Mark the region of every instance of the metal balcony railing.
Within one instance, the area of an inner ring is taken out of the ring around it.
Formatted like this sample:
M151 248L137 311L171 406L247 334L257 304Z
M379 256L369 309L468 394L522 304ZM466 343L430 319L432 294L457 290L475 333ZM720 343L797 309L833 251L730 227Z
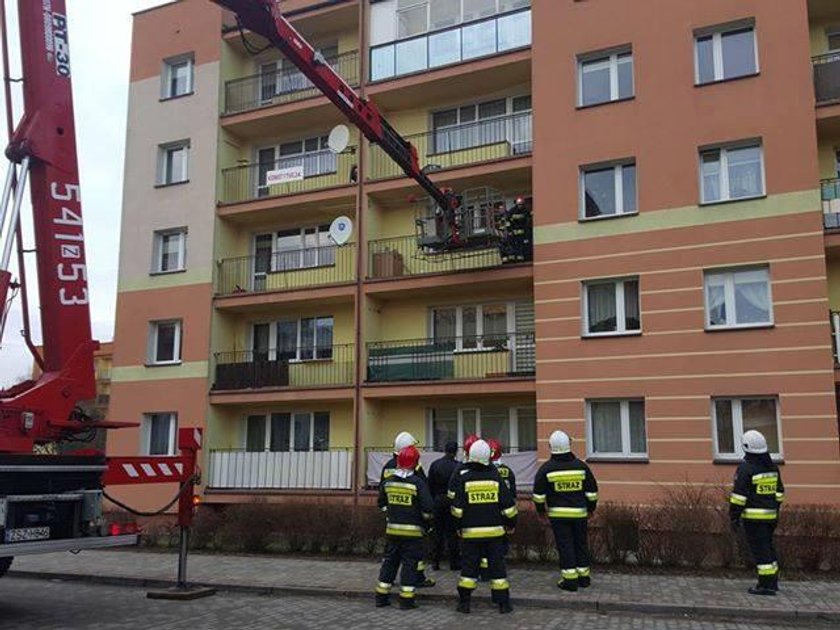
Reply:
M371 47L370 58L370 80L374 82L417 73L531 46L531 9L526 9L498 15L440 30ZM520 5L531 5L526 1L521 1Z
M276 350L219 352L215 354L215 377L213 391L224 391L269 388L304 388L353 385L354 379L354 344L335 344L331 346L315 347L301 347L297 351L285 352Z
M473 251L467 256L450 253L424 253L418 246L418 236L404 236L370 241L368 246L369 258L368 277L376 279L402 277L490 268L501 266L502 262L498 248Z
M535 375L535 338L533 332L522 333L442 338L384 342L370 342L367 346L367 381L375 383L406 381L422 381L471 380L495 378L529 377Z
M211 450L209 457L209 476L208 487L215 489L278 489L351 490L353 453L350 448L330 448L322 451L281 451L250 452L243 450Z
M840 228L840 178L834 179L821 180L821 194L824 217L824 225L825 229L835 229Z
M527 111L407 136L408 140L416 147L421 167L430 170L446 169L531 154L533 149L533 137L532 132L533 112ZM376 180L403 176L403 170L378 146L371 146L368 179Z
M352 243L341 247L335 246L327 246L285 251L224 259L218 263L216 279L216 294L220 296L238 295L291 290L351 282L356 278L356 246Z
M297 69L285 69L272 71L227 81L225 87L224 114L244 113L264 107L298 101L322 95L320 91ZM326 59L330 66L353 87L359 86L359 54L357 50Z
M246 202L262 198L296 194L355 183L357 158L355 147L350 147L343 153L337 155L330 151L326 150L285 157L276 160L227 168L222 170L222 189L221 202L227 204ZM297 169L302 178L285 180L281 183L269 183L278 171L291 171Z
M827 104L835 102L840 102L840 52L835 52L818 56L812 59L814 72L814 81L817 104Z
M835 365L840 365L840 312L832 311L830 314L830 318L832 334L832 346L834 361Z

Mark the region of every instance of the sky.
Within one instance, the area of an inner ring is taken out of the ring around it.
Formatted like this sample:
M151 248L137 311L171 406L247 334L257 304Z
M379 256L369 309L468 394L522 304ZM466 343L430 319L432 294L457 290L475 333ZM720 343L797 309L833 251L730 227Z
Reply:
M73 90L90 297L92 328L95 340L108 341L113 338L117 277L131 36L132 12L167 3L166 0L66 0L68 16ZM7 386L24 379L31 372L32 360L21 336L22 318L20 302L16 299L9 314L0 349L0 386ZM6 2L9 18L10 55L13 76L19 76L19 50L16 0L0 0ZM33 334L36 342L41 340L34 258L29 254L27 265ZM28 203L22 208L26 247L32 248L31 207ZM22 100L16 93L14 111L16 120L21 116ZM7 141L4 121L0 126L0 144L5 148ZM5 103L0 95L0 120L5 121ZM4 162L1 177L5 178L8 166Z

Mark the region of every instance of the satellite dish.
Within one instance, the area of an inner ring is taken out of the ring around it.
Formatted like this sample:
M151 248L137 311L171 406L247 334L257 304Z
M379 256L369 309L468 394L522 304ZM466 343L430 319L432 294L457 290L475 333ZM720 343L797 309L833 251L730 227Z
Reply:
M333 221L329 230L329 236L338 246L342 246L348 242L352 234L352 220L345 216L340 216Z
M344 125L338 125L333 128L328 137L328 146L331 151L336 154L342 153L348 146L350 138L350 131L348 127Z

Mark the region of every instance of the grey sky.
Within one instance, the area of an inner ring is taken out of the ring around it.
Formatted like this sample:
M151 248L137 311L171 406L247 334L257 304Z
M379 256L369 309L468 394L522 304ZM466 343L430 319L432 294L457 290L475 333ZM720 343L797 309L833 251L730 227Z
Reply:
M91 297L91 315L94 338L104 341L112 339L115 307L122 188L131 31L131 13L168 2L165 0L67 0L76 125ZM32 361L20 336L21 320L20 303L16 301L9 315L0 356L0 385L9 385L29 373ZM17 0L5 0L8 8L11 54L14 75L18 76L19 60L16 11ZM28 265L33 331L36 341L40 341L34 261L30 258ZM23 210L26 247L32 246L31 209L28 205ZM0 131L0 140L4 148L7 141L4 122ZM5 105L0 101L0 114L5 121ZM19 100L15 107L16 118L21 115ZM5 177L5 161L1 176Z

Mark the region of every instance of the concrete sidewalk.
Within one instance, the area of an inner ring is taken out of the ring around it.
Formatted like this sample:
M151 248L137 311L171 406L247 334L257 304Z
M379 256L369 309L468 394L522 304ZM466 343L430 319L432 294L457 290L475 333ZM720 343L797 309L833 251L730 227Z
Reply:
M606 612L641 612L653 614L707 616L781 622L840 622L840 582L824 581L782 582L782 590L777 597L754 597L746 593L750 580L687 576L593 572L593 587L573 594L556 589L557 572L544 569L514 569L509 576L514 602L520 605ZM189 579L191 583L213 586L223 590L263 594L284 594L365 597L371 599L378 572L378 562L365 561L240 556L192 553L189 559ZM16 558L10 573L19 577L77 580L148 587L170 586L174 583L178 556L172 553L125 551L86 551L79 554L53 554ZM435 576L438 586L421 590L418 596L428 600L455 602L456 573L441 570ZM482 583L476 594L476 598L488 598L490 589Z

